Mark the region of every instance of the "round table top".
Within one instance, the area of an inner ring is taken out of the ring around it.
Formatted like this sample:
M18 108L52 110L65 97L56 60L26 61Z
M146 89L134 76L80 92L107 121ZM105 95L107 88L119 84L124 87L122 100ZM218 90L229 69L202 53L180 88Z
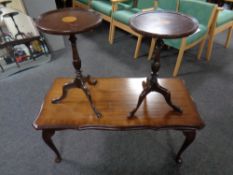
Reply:
M95 27L102 22L102 20L99 14L90 11L72 8L64 8L66 9L62 9L50 11L40 15L36 21L36 24L38 28L42 31L46 33L62 35L67 35L81 33L86 31Z
M133 16L130 20L130 24L131 28L142 35L156 37L165 39L166 38L178 38L185 37L195 32L198 28L198 22L195 18L182 14L176 12L172 12L162 11L158 12L150 11L151 12L146 12L137 14Z

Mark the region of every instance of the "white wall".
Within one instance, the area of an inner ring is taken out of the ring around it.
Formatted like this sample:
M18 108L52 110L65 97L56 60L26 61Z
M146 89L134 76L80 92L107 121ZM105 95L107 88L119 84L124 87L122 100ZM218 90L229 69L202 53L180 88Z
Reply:
M31 17L36 18L41 14L48 11L56 9L56 7L55 0L23 0L24 5L26 10ZM65 48L65 45L63 37L55 35L45 35L46 37L46 39L50 47L53 51L59 50Z
M26 11L23 4L22 0L11 0L13 1L6 6L13 9L17 9L16 10L21 12L26 13ZM4 0L0 0L0 2L2 1L6 1Z
M3 24L7 27L8 30L14 37L17 33L17 31L15 26L11 18L7 17L4 17L3 19L3 15L8 13L17 11L20 13L14 17L15 20L17 25L18 25L20 31L26 34L26 35L29 34L33 36L39 36L39 33L36 27L35 26L34 21L29 16L24 13L20 12L17 10L6 7L2 7L1 10L3 12L1 16L1 20Z

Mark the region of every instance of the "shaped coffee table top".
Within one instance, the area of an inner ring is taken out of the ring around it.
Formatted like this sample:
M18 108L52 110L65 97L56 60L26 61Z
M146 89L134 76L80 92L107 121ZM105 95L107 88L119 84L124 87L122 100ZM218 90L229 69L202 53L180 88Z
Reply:
M136 114L137 118L129 119L127 117L129 113L135 106L139 95L142 90L142 84L143 78L98 78L98 84L94 87L90 86L90 91L95 105L101 112L103 116L100 119L96 118L90 106L88 101L83 92L79 89L71 89L68 94L67 98L63 100L60 104L52 104L51 100L61 94L61 86L65 83L73 80L69 78L57 78L46 96L40 112L33 124L36 129L93 129L116 130L145 129L162 129L166 128L171 129L200 129L205 126L199 115L195 105L190 96L182 80L176 79L159 79L160 84L162 85L170 91L172 95L172 100L183 109L183 114L175 112L167 105L162 95L158 93L152 93L148 95Z

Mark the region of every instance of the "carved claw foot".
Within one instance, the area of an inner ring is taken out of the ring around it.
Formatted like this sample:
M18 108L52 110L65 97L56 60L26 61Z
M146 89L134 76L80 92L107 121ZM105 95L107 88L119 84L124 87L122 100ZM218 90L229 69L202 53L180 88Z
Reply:
M54 104L58 104L59 103L61 99L59 98L55 99L52 99L52 103Z
M61 157L56 157L54 161L56 162L54 163L59 163L63 160L62 159Z
M181 157L176 157L175 160L177 164L182 164L182 161Z
M85 81L86 82L90 85L96 85L97 84L97 80L90 77L90 75L86 75L88 76L84 77Z
M101 118L102 116L103 115L99 112L95 112L97 118Z
M136 117L135 114L135 112L133 110L132 113L131 111L127 117L128 119L132 119Z
M183 113L182 109L174 105L172 106L174 110L175 111L181 113Z

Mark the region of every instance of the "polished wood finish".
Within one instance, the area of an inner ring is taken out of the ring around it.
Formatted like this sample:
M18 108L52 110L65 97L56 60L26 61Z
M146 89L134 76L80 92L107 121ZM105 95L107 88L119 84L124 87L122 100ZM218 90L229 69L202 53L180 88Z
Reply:
M62 159L59 152L53 142L51 138L53 138L51 137L55 134L55 130L49 129L47 130L43 130L42 133L42 137L45 143L54 151L57 156L55 159L56 164L57 163L61 162Z
M65 98L62 104L54 105L50 102L54 97L59 96L62 92L60 88L64 83L73 80L69 78L57 78L45 98L44 103L38 117L33 124L36 129L88 129L92 128L99 129L108 129L112 130L129 129L138 129L142 128L153 129L161 129L166 127L180 129L180 128L195 129L201 129L204 125L190 96L182 80L178 79L158 79L159 83L170 91L173 99L183 110L182 114L175 112L169 108L163 98L163 96L157 93L152 93L146 97L143 106L140 107L137 114L137 118L127 119L128 113L137 103L138 96L143 89L141 82L146 78L104 78L98 79L98 83L95 87L89 86L92 93L93 100L98 108L102 111L102 118L97 119L88 104L89 103L84 94L79 90L70 90L66 99Z
M38 19L36 23L38 28L42 31L46 33L62 35L70 35L69 39L71 43L72 48L73 60L73 66L76 72L76 76L74 80L68 83L64 84L60 97L52 99L52 103L55 104L59 103L66 98L68 91L73 88L78 88L82 90L88 99L91 106L97 117L101 117L101 113L95 108L89 89L87 87L86 83L92 85L96 85L97 81L91 80L90 76L83 76L81 69L81 60L77 49L76 38L75 34L85 32L89 30L94 28L102 22L102 20L98 14L96 13L84 10L71 8L67 8L60 10L56 10L50 11L41 15Z
M82 33L94 28L99 25L102 21L102 20L98 14L94 12L90 12L90 11L72 8L67 8L63 9L50 11L39 16L36 22L38 28L42 31L46 33L61 35L68 35ZM76 20L72 22L65 22L61 19L63 19L66 17L72 17L76 18Z
M160 130L169 129L180 130L185 136L185 141L175 157L176 163L181 163L181 155L184 151L192 142L195 138L196 130L204 128L204 123L199 115L196 107L185 86L183 81L179 79L158 79L159 83L170 91L172 94L173 101L183 109L183 114L175 112L169 108L163 98L163 96L157 93L152 93L146 97L146 99L143 104L139 109L137 113L137 118L127 118L129 110L136 106L138 96L142 90L141 82L146 79L142 78L104 78L98 79L98 84L94 87L90 87L90 89L93 93L93 100L95 103L97 108L102 111L102 118L98 119L97 118L88 104L89 102L81 91L73 90L69 91L67 98L60 104L54 105L50 102L54 97L59 96L62 92L60 88L65 82L73 80L69 78L57 78L46 96L40 112L32 125L38 130L42 130L42 136L46 144L53 150L56 155L55 162L60 162L62 159L52 140L52 137L57 130L69 129L84 130L92 129L101 130L141 130L145 129Z
M171 96L170 92L166 89L159 85L157 78L158 78L158 74L160 67L160 54L162 47L162 39L167 38L174 38L185 37L195 32L198 28L198 23L194 18L179 13L173 12L145 12L134 15L134 17L130 19L130 25L132 29L144 36L149 36L153 38L155 44L157 44L154 50L152 55L153 59L151 66L151 75L144 84L146 85L140 95L138 101L137 106L130 113L129 117L134 117L134 116L143 100L150 92L155 91L161 93L164 97L168 105L172 107L176 111L181 113L182 109L173 104L171 100ZM158 40L155 42L155 36ZM180 69L177 66L176 69Z
M149 11L151 12L146 12L138 14L135 15L130 21L130 26L137 32L144 35L145 36L155 37L164 39L168 39L185 37L195 32L198 28L198 24L197 20L189 16L175 12L157 12Z

